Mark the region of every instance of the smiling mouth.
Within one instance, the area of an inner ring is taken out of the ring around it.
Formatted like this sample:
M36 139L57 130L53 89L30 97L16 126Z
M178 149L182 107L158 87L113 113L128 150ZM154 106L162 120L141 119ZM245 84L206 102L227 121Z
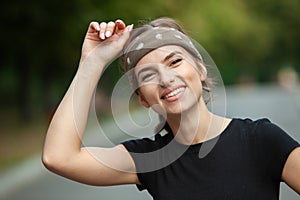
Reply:
M166 99L177 96L178 94L182 93L185 89L184 85L183 87L182 85L181 87L179 87L173 90L165 92L161 98L162 99Z

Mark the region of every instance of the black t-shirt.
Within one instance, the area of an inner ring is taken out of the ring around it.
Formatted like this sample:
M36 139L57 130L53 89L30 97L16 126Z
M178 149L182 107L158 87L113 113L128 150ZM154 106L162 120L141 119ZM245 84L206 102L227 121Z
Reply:
M300 145L281 129L266 119L254 121L247 119L233 119L225 130L217 137L206 142L188 146L177 143L172 134L169 133L163 136L156 134L154 141L148 138L135 140L126 141L123 144L130 153L134 160L141 185L137 185L140 190L147 189L154 199L158 200L194 200L227 199L234 200L257 199L268 200L279 199L279 191L282 172L285 163L291 151ZM205 157L199 157L202 146L209 143L214 144L205 146L214 146Z

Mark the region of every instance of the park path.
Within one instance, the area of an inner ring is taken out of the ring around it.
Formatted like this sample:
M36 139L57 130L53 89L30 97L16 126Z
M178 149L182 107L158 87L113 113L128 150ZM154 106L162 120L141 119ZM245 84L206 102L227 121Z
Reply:
M152 198L145 192L139 192L134 185L130 185L109 187L96 187L88 186L70 181L49 172L42 166L38 155L17 168L13 169L0 177L0 200L77 200L81 199L92 200L114 200L112 199L135 200L140 199L147 200ZM300 142L300 87L293 91L288 91L273 85L267 85L263 86L239 87L226 87L227 103L227 116L231 117L248 118L256 119L261 118L268 118L273 122L277 124L292 135L296 139ZM281 186L281 195L280 199L285 200L295 200L300 198L296 193L292 191L283 183ZM107 130L117 133L118 129L110 124L106 126ZM93 138L91 141L95 141Z

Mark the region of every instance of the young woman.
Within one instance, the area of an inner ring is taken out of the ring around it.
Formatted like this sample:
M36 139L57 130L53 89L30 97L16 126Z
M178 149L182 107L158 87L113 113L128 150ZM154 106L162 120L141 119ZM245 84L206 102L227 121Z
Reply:
M92 22L89 26L83 45L80 63L76 74L69 88L59 106L51 122L46 137L43 154L43 163L50 170L60 175L82 183L101 186L124 184L136 184L140 190L147 189L154 199L279 199L279 182L284 181L300 195L300 149L299 144L278 127L266 119L254 121L247 119L229 119L212 113L207 107L204 93L211 90L207 75L207 69L202 57L182 29L174 20L167 18L160 18L133 30L131 25L127 27L121 19L114 22ZM128 141L111 148L89 147L81 147L90 104L99 79L104 69L120 52L133 89L136 93L141 104L156 111L165 120L163 128L168 132L164 135L157 133L154 140L148 138Z

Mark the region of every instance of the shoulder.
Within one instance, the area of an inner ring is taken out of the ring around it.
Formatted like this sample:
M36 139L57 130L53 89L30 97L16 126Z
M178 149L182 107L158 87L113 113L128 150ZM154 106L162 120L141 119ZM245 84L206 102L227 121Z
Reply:
M270 121L269 119L265 118L258 119L254 120L248 118L244 119L237 118L233 120L236 122L234 124L236 125L234 126L237 130L237 128L241 131L250 135L251 136L260 136L267 135L271 133L284 133L284 132L281 128Z
M262 118L264 119L260 119L253 121L252 120L253 126L252 133L250 133L263 141L268 141L275 144L278 143L283 143L289 141L294 141L292 137L284 130L281 127L274 123L269 120L270 119Z
M240 118L233 118L231 122L228 127L229 132L235 136L238 136L245 139L251 138L255 138L259 132L266 129L269 125L271 123L270 120L265 118L254 120L247 118L244 119Z
M244 127L245 128L257 128L258 125L266 124L271 123L269 119L265 118L258 119L254 120L249 118L241 119L243 118L235 118L232 120L242 128Z
M247 135L247 139L250 140L252 145L255 145L255 148L259 148L268 150L266 152L272 153L276 154L280 152L285 152L285 154L289 152L300 144L293 138L284 130L280 127L274 123L273 123L268 119L264 118L256 120L246 119L237 119L238 123L236 123L238 127L242 130L242 134Z
M280 145L281 146L288 146L297 144L297 142L284 130L280 127L274 123L272 123L269 119L265 118L258 119L254 120L247 118L246 119L234 118L231 127L233 127L229 130L235 134L233 135L249 142L253 145L262 145L266 147L274 147L276 150L276 146Z
M247 119L237 119L235 125L244 131L240 132L240 137L244 138L244 144L246 144L250 151L251 155L255 157L260 164L258 165L262 166L269 171L276 180L280 180L282 171L285 163L287 159L290 154L295 148L299 147L299 143L280 127L274 123L273 124L269 119L262 119L255 120ZM272 166L272 168L269 167Z

